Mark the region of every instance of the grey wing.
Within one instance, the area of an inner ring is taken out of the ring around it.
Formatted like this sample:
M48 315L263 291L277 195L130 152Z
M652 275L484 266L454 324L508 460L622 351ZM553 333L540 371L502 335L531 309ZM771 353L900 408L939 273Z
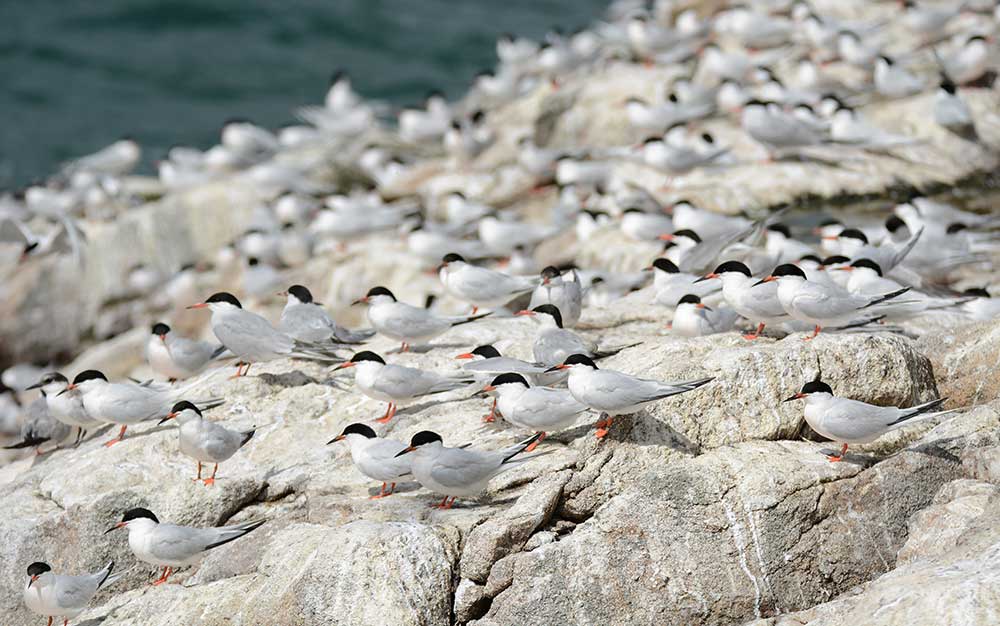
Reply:
M375 388L391 395L400 394L410 396L420 395L428 392L440 380L435 374L421 370L395 365L384 366L375 384Z
M895 407L879 407L858 401L844 398L838 398L836 403L826 411L823 417L823 426L829 431L848 438L864 438L885 429L889 424L898 418L902 411Z
M294 346L294 341L286 335L278 331L264 318L249 312L236 318L228 316L221 319L218 324L213 324L213 330L220 342L236 354L260 354L283 353L291 352ZM234 350L234 346L241 347L241 351Z
M56 603L58 607L68 609L83 608L93 597L96 593L100 583L105 577L105 571L94 574L79 576L60 575L56 576Z
M552 416L567 416L583 412L588 408L575 400L569 392L564 390L536 387L536 393L527 393L521 397L520 404L528 411L534 414L546 414Z
M418 337L442 332L451 326L451 321L436 316L428 310L406 305L405 308L397 305L397 314L384 323L386 330L399 336L410 337Z
M0 221L0 242L15 243L19 245L23 245L30 241L33 241L35 238L25 224L20 221L13 218L6 218Z
M835 302L827 290L815 289L800 289L791 302L792 306L806 316L816 319L822 319L845 314L860 308L854 304L854 297L845 297Z
M502 455L497 453L483 453L472 450L450 448L444 450L437 458L431 470L431 478L442 486L462 488L489 478L493 476L502 464Z
M229 430L216 424L212 424L211 428L207 429L202 444L203 449L210 455L221 460L226 459L233 455L240 447L244 437L242 433Z
M171 343L170 352L173 359L178 365L188 370L196 370L202 367L207 361L211 359L216 347L206 342L197 341L184 338L177 338Z
M592 356L596 348L593 343L585 341L570 331L559 330L540 333L533 346L533 353L537 362L550 366L560 364L569 356L576 353Z
M467 294L474 297L484 294L491 294L504 291L499 288L505 281L497 279L501 276L499 273L475 267L468 267L462 274L462 287L460 291L464 291Z
M494 357L480 361L473 361L465 365L463 369L473 372L496 373L505 373L509 372L525 374L535 374L544 372L546 367L529 363L521 360L508 357Z
M605 394L617 404L622 405L631 405L643 403L663 396L666 386L657 381L635 378L620 373L607 370L603 370L601 376L595 378L595 387L598 392Z
M384 467L389 468L400 477L410 474L410 470L411 460L408 455L397 457L396 455L407 447L407 445L392 439L379 439L376 443L368 448L367 453L374 459L381 463Z
M185 561L206 550L208 546L222 539L220 529L204 529L162 524L158 524L155 529L155 534L149 546L149 551L154 557L168 561Z
M328 332L331 336L335 327L332 321L320 308L311 309L304 306L296 306L281 316L280 329L289 334L300 334L302 339L311 340L312 334L307 331Z

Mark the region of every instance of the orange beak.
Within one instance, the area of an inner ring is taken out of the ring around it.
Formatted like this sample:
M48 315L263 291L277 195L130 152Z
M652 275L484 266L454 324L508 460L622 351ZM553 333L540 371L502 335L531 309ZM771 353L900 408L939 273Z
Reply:
M474 358L474 355L470 352L471 353L466 353L460 354L455 357L457 359L470 359Z
M836 271L853 271L854 268L850 266L843 266L845 267L833 268Z
M783 402L789 402L794 400L801 399L806 397L806 394L801 393L797 393L792 396L782 401Z
M119 522L116 524L107 530L106 530L104 534L107 534L111 532L120 528L123 528L127 526L127 522Z
M517 316L534 316L535 312L528 310L521 310L514 314Z
M675 238L673 234L663 234L658 236L659 241L660 240L667 241L671 241Z
M327 445L344 440L345 436L341 434L332 439L328 442L327 441Z
M207 308L209 304L202 302L200 303L196 303L185 308L189 309L198 309Z
M354 300L351 304L352 306L364 303L368 303L370 299L366 296Z
M820 238L824 241L836 241L838 238L838 236L830 235L828 236L824 236Z
M488 385L483 388L483 391L487 392L491 392L496 390L496 387L492 385Z
M349 368L355 366L354 362L349 361L344 363L335 368L335 370L339 370Z
M416 449L412 446L408 446L393 456L398 457L408 453L412 452Z

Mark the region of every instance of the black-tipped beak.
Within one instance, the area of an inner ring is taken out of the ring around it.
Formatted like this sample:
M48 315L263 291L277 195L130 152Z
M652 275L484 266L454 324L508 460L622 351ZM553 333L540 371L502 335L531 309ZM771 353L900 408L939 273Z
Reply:
M126 527L127 523L125 522L118 522L116 525L106 530L103 534L107 535L108 534L120 528L122 528Z
M804 398L806 397L806 394L800 393L796 393L796 394L790 397L783 400L782 403L784 403Z
M777 279L773 276L769 275L753 284L752 286L756 286L769 282L776 280Z
M27 586L30 587L38 578L38 576L36 575L32 575Z
M164 418L159 421L157 425L161 425L166 422L177 417L177 413L173 412L167 414Z
M329 441L328 441L326 445L330 445L331 444L345 439L345 436L342 434L337 436Z
M367 296L354 300L351 304L352 306L362 304L367 304L369 300Z
M416 448L412 446L408 446L395 455L393 456L395 457L399 457L414 451Z
M568 369L569 366L568 366L564 364L559 364L545 370L545 373L555 372L556 371Z
M696 305L698 309L703 309L707 311L712 311L712 309L706 305L702 303L699 303Z
M27 387L26 390L31 390L38 389L44 386L44 384L40 382L38 383L37 383Z
M718 274L714 273L709 273L702 277L697 279L692 282L696 283L716 278L718 278Z

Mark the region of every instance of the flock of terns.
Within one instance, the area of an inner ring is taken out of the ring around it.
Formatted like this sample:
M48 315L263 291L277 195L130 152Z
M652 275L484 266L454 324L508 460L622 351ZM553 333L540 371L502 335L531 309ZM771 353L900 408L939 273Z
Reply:
M225 124L220 144L206 151L175 146L158 165L158 193L177 193L218 179L268 190L273 200L254 211L252 227L210 259L168 273L153 264L132 266L123 282L145 321L172 313L162 300L210 311L215 343L191 338L160 321L152 325L144 356L160 381L112 381L99 370L86 370L72 377L19 365L4 372L0 406L0 427L21 440L11 448L41 448L110 424L120 430L105 445L128 444L127 429L139 423L177 421L180 451L197 462L197 480L212 486L219 466L252 441L254 431L233 431L205 416L224 399L198 396L203 373L234 358L237 377L247 376L252 365L280 359L306 359L353 371L356 390L387 405L377 425L394 419L398 405L423 396L466 389L495 396L487 421L499 417L530 436L499 451L446 446L440 434L421 430L406 443L381 436L371 424L351 423L332 442L345 442L357 471L382 485L376 498L392 496L397 482L408 475L439 496L441 509L483 492L492 477L533 458L547 435L575 425L587 412L596 412L595 437L606 438L615 417L713 383L711 377L665 383L598 366L600 360L635 346L602 346L573 330L585 312L639 291L649 304L672 310L671 334L696 337L745 329L750 341L772 326L810 341L822 332L883 332L890 324L939 315L953 324L997 318L1000 304L982 285L968 284L970 270L991 271L999 219L919 196L894 206L881 224L822 221L813 232L798 232L777 213L760 220L711 212L677 196L667 202L617 175L622 161L656 170L670 191L695 169L727 167L734 151L695 127L728 116L774 160L820 146L881 155L919 145L925 139L888 132L865 119L861 110L868 102L917 97L936 83L929 123L987 151L962 92L982 88L995 76L992 43L998 17L992 2L900 3L898 21L853 21L820 11L821 2L770 0L724 7L710 15L678 10L674 2L618 0L609 10L610 20L570 35L551 32L542 43L506 36L497 41L498 67L477 76L468 96L458 104L432 94L423 107L399 111L394 131L380 124L385 106L359 97L346 74L337 74L322 105L299 110L300 123L275 133L242 120ZM142 156L137 142L126 139L66 165L56 177L0 198L0 252L13 251L15 266L69 254L85 261L86 235L79 219L110 219L139 200L134 169ZM616 61L685 68L685 76L666 85L656 100L624 97L621 112L637 138L635 145L589 151L553 149L490 122L494 112L539 90L553 90ZM315 258L343 253L351 244L397 234L405 237L408 262L438 273L437 293L468 306L463 314L444 313L436 302L405 303L384 286L357 285L370 328L344 329L302 284L289 285L288 275ZM399 365L362 346L374 335L389 338L404 352L485 317L528 317L537 324L530 361L505 356L491 344L457 355L464 363L458 375ZM817 433L842 445L829 461L842 461L850 444L864 443L916 420L944 415L942 398L910 408L880 407L837 395L818 375L785 401L805 400L804 418ZM259 528L264 519L216 529L165 524L146 508L134 508L107 532L125 527L135 557L164 570L154 584L163 584L176 568L198 563L206 552ZM540 267L535 253L542 244L567 235L581 241L617 228L629 242L662 242L663 252L639 273L567 265ZM23 600L37 614L69 620L82 612L98 590L118 579L113 562L92 575L61 575L40 561L29 565ZM525 194L558 186L543 222L482 199L486 183L528 181ZM342 194L315 175L331 160L351 162L366 182ZM211 284L264 304L278 288L287 300L276 325L224 289L198 302ZM397 192L424 166L427 154L439 155L447 174L401 200ZM514 161L502 167L476 168L477 158L504 143L515 145ZM24 407L18 395L31 390L41 395Z

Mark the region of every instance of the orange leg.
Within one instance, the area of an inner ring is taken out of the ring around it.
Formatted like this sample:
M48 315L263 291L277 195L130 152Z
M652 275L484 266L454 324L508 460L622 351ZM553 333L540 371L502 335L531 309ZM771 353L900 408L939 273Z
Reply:
M215 480L218 467L218 463L215 463L214 466L212 476L203 480L204 486L210 486L214 485Z
M53 617L49 616L51 617L48 617L48 621L47 626L52 626L53 622Z
M803 337L803 341L808 341L813 339L818 336L821 330L820 326L816 325L814 328L814 333L810 336Z
M152 586L157 586L166 583L168 579L172 572L172 567L165 567L163 573L160 578L151 583Z
M546 438L547 434L544 431L540 433L539 438L533 442L527 447L525 448L525 452L530 452L534 451L541 442Z
M598 421L595 425L597 428L595 435L598 439L602 439L606 437L612 424L612 417L605 415L605 418Z
M848 444L843 444L839 455L835 456L832 455L827 458L831 462L841 462L846 454L848 448Z
M122 426L120 430L119 434L116 438L109 441L105 443L105 447L109 447L117 443L122 441L126 431L127 426Z
M64 623L63 626L68 626L69 622L69 620L68 619L64 619Z
M449 505L449 496L445 496L440 503L432 505L433 508L444 509L452 508L451 507L454 503L455 498L453 497L451 498L451 502Z
M393 494L396 483L391 483L391 486L387 491L386 488L387 483L383 481L380 491L379 495L370 496L370 499L378 499L382 498L387 497Z
M489 413L481 419L485 423L490 423L495 422L496 416L496 412L497 400L496 397L493 401L491 409Z
M191 480L196 482L202 480L202 464L199 460L197 463L197 477Z
M758 338L765 327L765 323L759 323L756 332L751 334L747 334L743 335L743 338L749 340L755 340Z
M409 352L411 347L409 343L405 342L403 342L401 346L401 348L400 352Z
M381 423L388 423L394 416L396 412L396 407L395 403L390 402L387 408L386 415L382 418L377 419L376 422Z

